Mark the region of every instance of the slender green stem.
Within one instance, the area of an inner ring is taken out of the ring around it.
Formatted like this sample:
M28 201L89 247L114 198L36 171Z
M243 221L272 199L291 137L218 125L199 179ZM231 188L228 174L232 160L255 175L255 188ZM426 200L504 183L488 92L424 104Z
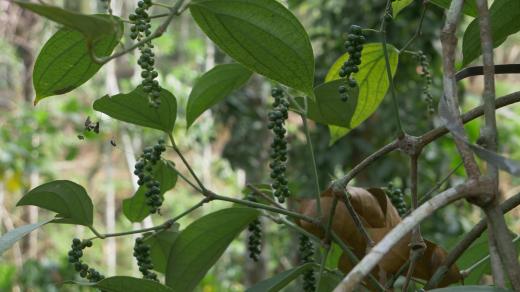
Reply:
M165 8L171 10L169 9L173 9L173 7L162 3L156 2L152 2L152 5L155 6Z
M326 263L330 250L330 245L327 245L322 256L321 262L319 268L318 277L316 283L315 292L316 292L320 291L320 287L322 279L323 274L325 270L325 267Z
M205 191L205 188L203 184L194 171L184 156L178 148L176 144L172 134L170 132L168 135L171 143L174 150L181 159L188 170L194 179L195 179L201 190Z
M422 12L421 10L421 14L418 27L414 34L405 44L399 51L399 54L407 49L421 34L422 27L423 23L427 8L428 8L428 2L424 2Z
M322 214L320 198L321 189L319 184L319 180L316 162L313 147L307 122L307 118L306 115L302 114L301 113L301 117L305 134L306 135L307 145L308 150L311 160L313 171L314 178L315 182L315 187L316 207L316 211L318 215L319 218L321 218Z
M323 242L316 236L297 225L290 221L285 218L281 218L280 217L279 222L300 233L308 237L312 240L319 244L319 245L323 245Z
M246 206L254 208L262 209L264 210L281 214L294 218L304 220L313 223L318 223L316 219L302 214L284 209L273 207L263 204L235 198L223 196L213 193L209 191L206 191L206 196L216 200L226 201Z
M394 108L398 133L398 137L402 137L404 134L399 114L399 104L395 90L395 87L393 81L390 64L386 36L386 17L383 15L381 23L381 37L382 45L384 56L387 75L388 80ZM385 15L387 12L391 4L391 0L388 0L385 10Z
M201 193L203 193L203 191L192 182L185 176L179 171L175 168L174 169L179 177L182 179L197 191Z
M474 270L479 266L488 260L489 260L490 256L489 254L483 258L479 260L475 263L466 269L460 272L463 277L466 277ZM512 240L513 243L517 242L520 238L520 235L519 235Z
M91 231L96 235L93 239L95 238L99 238L104 239L105 237L106 236L102 234L97 231L94 227L95 226L90 225L88 226Z

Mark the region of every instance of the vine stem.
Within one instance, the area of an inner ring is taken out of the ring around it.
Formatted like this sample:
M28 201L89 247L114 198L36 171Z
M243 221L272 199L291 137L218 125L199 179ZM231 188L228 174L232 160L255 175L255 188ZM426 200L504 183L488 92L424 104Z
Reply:
M398 137L404 136L404 132L401 121L399 113L399 104L393 81L391 70L386 37L386 18L385 16L389 9L391 5L391 1L387 0L384 16L382 18L381 25L380 29L381 33L382 46L384 55L386 70L391 94L395 113L396 119L397 129L397 133Z
M316 209L319 218L321 218L322 214L320 198L321 189L319 183L319 179L316 162L315 156L311 139L310 135L309 126L308 128L307 118L306 114L300 114L301 117L305 134L306 136L307 146L312 165L315 184Z
M318 276L316 288L316 290L314 291L318 292L319 290L323 274L327 258L329 254L331 246L330 242L331 230L332 225L337 205L338 201L338 197L334 196L331 208L325 229L324 247L325 251L324 251L319 271Z
M428 2L425 1L423 4L423 9L422 9L420 18L419 23L417 29L414 34L405 44L399 51L399 54L406 51L407 48L421 35L422 27L424 19L428 6Z
M123 50L106 57L100 57L96 56L93 47L93 43L88 43L90 56L94 62L102 65L105 64L111 60L117 58L126 54L132 51L146 43L150 41L163 35L169 25L175 16L179 15L184 11L182 7L185 1L186 0L178 0L175 5L171 7L166 19L161 25L157 27L155 31L147 37L144 38L126 49Z
M170 133L168 133L168 137L169 137L171 143L174 150L181 159L188 170L192 176L196 181L202 191L206 190L205 189L204 185L195 173L194 171L182 153L177 146L174 139L173 135Z

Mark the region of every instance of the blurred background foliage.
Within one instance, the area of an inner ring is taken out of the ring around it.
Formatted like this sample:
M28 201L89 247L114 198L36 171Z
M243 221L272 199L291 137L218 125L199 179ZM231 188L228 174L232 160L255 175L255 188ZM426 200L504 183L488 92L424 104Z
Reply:
M19 8L7 0L0 0L0 169L0 233L26 223L32 223L52 215L31 207L15 208L16 201L32 187L52 179L70 179L85 186L93 198L97 211L95 223L99 229L110 232L151 226L181 212L198 201L198 195L182 182L167 194L162 218L148 218L141 224L132 224L123 216L121 201L135 192L135 179L132 175L135 159L143 148L154 143L160 137L155 132L114 121L92 110L92 102L103 95L131 91L140 82L134 53L107 64L90 82L67 94L46 99L34 107L31 75L33 62L41 46L56 31L57 26ZM271 136L266 127L266 117L272 101L269 95L271 82L255 74L247 85L205 114L187 132L184 112L188 94L196 78L216 64L232 62L201 33L187 12L173 21L165 36L155 41L161 85L175 94L180 104L175 134L180 149L185 152L206 185L222 194L241 196L246 183L265 183L269 182L268 153ZM76 278L66 259L71 238L89 236L89 231L80 227L54 224L33 233L4 255L0 263L0 291L58 291L60 282ZM353 23L369 28L377 28L386 0L355 1L333 0L283 0L303 23L312 40L316 61L316 84L322 83L329 67L343 52L344 35ZM264 220L265 239L261 261L256 264L247 258L244 235L235 241L204 279L199 291L239 291L262 278L290 268L296 261L297 236L275 224ZM373 116L349 134L330 146L328 128L322 125L310 124L322 189L334 178L343 175L365 157L393 139L396 131L391 100L387 97ZM439 119L427 112L427 104L422 95L422 80L418 74L419 62L412 54L402 54L395 81L400 102L400 113L406 132L418 136L439 123ZM463 201L442 209L421 225L426 237L448 248L480 218L479 212ZM289 168L290 188L295 197L289 204L296 206L298 200L313 195L312 170L299 117L291 115L289 124L290 156ZM131 253L133 238L124 237L97 242L86 258L106 275L138 275ZM445 137L427 147L421 157L419 169L419 194L425 193L459 163L451 137ZM443 23L443 10L430 4L427 10L421 35L409 49L414 51L421 50L430 58L433 77L432 93L436 104L442 89L439 34ZM355 180L356 186L386 186L391 182L408 193L408 162L405 155L393 153L362 172ZM501 152L510 157L520 160L520 106L512 106L498 111ZM413 35L418 25L423 1L415 1L392 22L388 29L388 42L399 48ZM497 63L520 63L520 35L514 35L496 51ZM482 84L482 77L473 77L461 83L464 94L462 106L465 111L478 105ZM102 12L101 4L88 0L49 0L44 2L87 13ZM519 76L497 76L497 97L520 89ZM500 189L504 199L519 192L519 180L502 173ZM181 228L197 217L223 207L226 203L210 203L181 220ZM114 12L126 18L135 7L135 1L112 0ZM87 117L101 123L100 134L84 133L84 122ZM513 231L520 232L520 212L517 208L507 218ZM441 189L456 184L466 175L459 169ZM478 135L479 120L466 125L474 141ZM371 34L368 41L378 42L378 36ZM62 291L78 289L63 286ZM178 160L170 152L169 159ZM174 1L161 0L167 5Z

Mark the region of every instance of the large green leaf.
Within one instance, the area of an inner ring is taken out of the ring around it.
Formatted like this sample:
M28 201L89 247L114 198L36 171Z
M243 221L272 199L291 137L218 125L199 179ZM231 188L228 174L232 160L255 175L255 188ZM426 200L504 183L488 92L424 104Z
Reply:
M243 229L259 215L259 211L251 208L234 207L223 209L200 218L183 230L175 241L170 252L166 269L166 285L173 288L174 290L183 292L192 291L202 279L207 272L221 256L232 241Z
M35 104L45 97L64 94L78 87L90 79L100 69L102 65L93 62L90 56L88 48L88 43L84 36L79 32L69 28L61 28L45 43L38 56L35 63L33 73L33 84L36 95ZM98 40L93 43L93 52L98 56L106 56L110 55L121 39L123 29L123 25L119 18L114 18L118 23L120 27L120 33L113 32L109 34L102 34ZM102 18L108 18L108 16L99 16Z
M132 198L123 199L123 214L132 222L139 222L146 218L150 214L149 209L146 203L146 198L145 194L147 190L146 186L140 186ZM153 169L154 176L160 183L161 197L166 192L175 186L177 179L177 174L173 162L162 160Z
M81 33L90 41L98 39L104 35L114 35L119 29L115 23L117 23L116 17L113 18L105 17L98 15L86 15L67 10L54 6L31 3L19 1L15 2L22 7L60 24L64 25L64 26L77 31Z
M239 64L222 64L216 66L212 69L200 77L195 83L188 100L186 112L187 127L190 127L193 123L203 112L224 99L233 91L242 86L250 77L252 72Z
M17 202L17 206L28 205L32 205L56 212L59 219L55 220L56 223L65 223L89 226L93 224L93 204L85 189L80 185L68 180L56 180L41 185L31 190Z
M34 230L48 223L55 219L54 218L37 223L22 226L15 229L11 230L4 234L0 238L0 256L20 239Z
M246 290L248 292L274 292L279 291L282 289L304 272L311 268L312 268L312 264L308 263L292 269L279 273L272 277L261 281L257 283L252 287Z
M318 291L319 292L329 292L333 291L343 278L339 275L331 272L325 271L324 270Z
M77 285L94 287L107 292L141 292L145 291L164 292L172 292L173 290L166 286L155 281L146 279L142 279L126 276L115 276L106 278L96 283L80 282L70 282Z
M430 290L428 291L432 292L508 292L513 290L510 290L491 286L477 285L469 285L465 286L457 286L442 288Z
M167 263L171 249L175 241L179 234L178 227L180 225L176 224L166 230L161 231L151 236L147 237L148 234L145 234L146 240L144 242L150 246L150 258L152 262L155 271L165 273Z
M119 94L112 96L107 95L95 101L92 107L97 111L102 112L116 119L126 122L142 126L161 130L168 133L172 132L174 127L177 113L177 102L175 96L165 89L161 89L160 96L161 105L157 109L150 106L147 94L143 91L141 85L131 92L124 94Z
M295 89L302 91L312 97L313 93L314 67L314 56L308 35L296 17L278 1L270 0L195 0L190 3L190 10L193 17L202 30L225 52L238 62L251 70Z
M506 40L508 36L517 32L520 30L520 0L495 0L492 4L490 8L491 33L493 41L493 47L495 48L501 45ZM463 53L463 67L481 55L480 33L478 19L474 19L465 31L463 39L462 49Z
M463 9L463 13L469 16L476 17L478 14L478 12L475 0L465 0L464 3ZM447 9L448 9L451 3L451 0L431 0L428 2L430 2L442 8Z
M392 7L393 15L394 17L398 15L401 11L413 2L413 0L396 0L392 2Z
M387 76L382 44L378 43L365 44L362 54L362 63L359 67L359 71L354 76L358 83L358 87L349 94L350 97L347 102L342 102L337 89L341 82L339 74L342 65L348 58L348 53L341 56L333 65L327 74L325 83L315 88L316 102L309 101L308 106L308 118L324 124L343 127L342 135L346 134L352 129L356 127L374 113L382 101L389 87L389 82ZM392 76L394 76L397 68L398 60L398 52L393 46L388 45L389 58Z

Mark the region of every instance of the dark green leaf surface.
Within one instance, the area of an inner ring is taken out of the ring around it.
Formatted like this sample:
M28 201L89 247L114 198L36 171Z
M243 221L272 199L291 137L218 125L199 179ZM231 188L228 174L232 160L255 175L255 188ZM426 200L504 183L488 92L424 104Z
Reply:
M96 40L104 35L115 35L117 30L119 29L109 17L105 17L98 15L86 15L63 9L59 7L47 5L43 5L19 1L15 2L22 7L40 15L48 19L63 25L66 27L81 33L89 40ZM117 18L115 16L113 21L118 22Z
M140 186L132 198L123 199L123 214L132 222L140 222L150 214L149 209L146 203L146 198L145 194L148 189L144 186ZM154 176L160 183L161 197L166 192L174 187L177 181L177 174L173 162L162 160L155 166L154 172Z
M225 52L238 62L251 70L283 84L303 92L312 97L313 93L314 67L314 56L308 35L296 17L278 1L268 0L195 0L190 3L190 10L193 17L202 30Z
M395 17L405 8L410 5L413 1L414 0L396 0L392 2L392 8L393 16Z
M89 53L86 39L80 32L67 28L61 28L48 40L42 48L35 62L33 73L33 84L36 95L35 104L45 97L64 94L78 87L90 79L102 66L92 61ZM122 34L113 33L109 34L103 34L98 40L94 42L93 50L97 56L106 56L110 55L120 40ZM116 17L122 33L123 28L122 22Z
M308 263L292 269L283 272L276 275L272 277L261 281L257 283L252 287L246 290L248 292L276 292L282 289L308 269L312 268L312 264Z
M464 3L463 9L463 13L469 16L476 17L478 13L476 2L475 0L465 0ZM448 10L451 3L451 0L432 0L428 1L440 7Z
M164 230L146 239L144 242L150 246L150 257L155 271L157 271L161 273L165 273L167 263L171 249L175 241L179 234L178 227L180 225L176 224L167 230ZM145 234L146 236L150 234Z
M48 223L55 219L51 219L37 223L22 226L7 232L0 237L0 256L13 245L22 238L34 230Z
M227 97L230 93L239 88L247 82L251 76L252 72L239 64L222 64L214 67L199 78L195 83L188 100L186 112L187 125L188 129L198 117L205 111Z
M491 33L493 41L493 47L495 48L501 45L506 40L508 36L517 32L520 30L520 0L495 0L490 8ZM481 55L480 33L478 19L473 20L465 31L462 44L463 58L463 66L465 66Z
M353 75L359 85L351 92L348 102L341 102L337 88L340 84L339 78L339 72L343 63L349 58L347 53L341 56L333 65L327 74L325 83L315 88L316 102L309 102L309 118L320 123L345 128L342 130L334 129L330 134L340 134L341 136L333 136L334 141L345 135L352 129L358 126L377 110L385 95L389 87L384 56L381 43L371 43L365 45L361 55L362 63L359 67L359 72ZM393 46L388 45L389 58L392 76L394 76L398 65L398 52Z
M97 111L102 112L116 119L126 122L142 126L161 130L167 133L171 133L174 127L177 113L177 102L175 96L165 89L161 89L160 96L161 104L158 109L154 108L150 106L147 94L142 90L141 85L131 92L124 94L119 94L112 96L107 95L95 101L93 107Z
M96 283L80 282L75 281L71 283L78 285L94 287L107 292L142 292L146 291L161 292L172 292L173 290L168 287L157 282L152 280L135 278L126 276L115 276L113 277L106 278Z
M214 212L198 219L181 232L171 249L166 270L166 285L173 288L176 291L192 291L202 279L207 272L221 256L232 241L245 227L259 215L259 211L251 208L233 207Z
M80 185L68 180L56 180L41 185L29 191L17 204L17 206L32 205L52 211L57 213L57 217L64 218L53 221L57 223L65 223L89 226L93 224L93 204L85 189Z

